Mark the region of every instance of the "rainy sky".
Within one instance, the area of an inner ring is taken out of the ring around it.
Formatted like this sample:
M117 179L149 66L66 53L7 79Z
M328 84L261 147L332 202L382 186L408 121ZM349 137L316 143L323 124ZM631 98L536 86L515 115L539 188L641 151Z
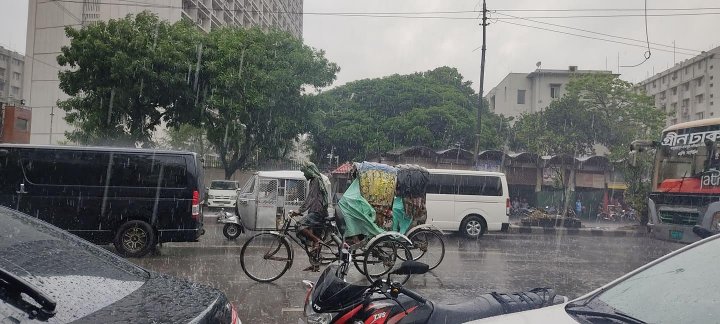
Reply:
M510 1L488 0L488 9L493 10L488 31L488 46L485 91L489 90L509 72L529 72L534 70L537 62L542 62L542 68L566 69L570 65L577 65L581 69L608 69L618 73L618 55L620 60L620 72L625 80L638 82L673 65L674 60L678 62L702 51L720 46L720 37L712 37L714 31L720 30L720 4L711 0L648 0L649 15L648 20L649 39L652 44L650 60L637 67L624 67L642 62L646 43L637 41L646 39L643 10L631 11L616 9L643 9L644 0L609 0L605 1L571 0L514 0ZM357 79L427 70L444 65L455 67L477 87L480 70L480 51L475 49L481 45L481 29L475 19L446 19L478 17L481 1L405 0L367 0L363 1L341 0L304 0L304 39L309 45L326 51L328 57L342 67L335 86ZM24 52L27 15L27 0L0 0L0 45ZM389 13L396 16L421 16L412 13L466 11L461 13L432 13L423 16L441 17L424 19L410 18L353 17L333 15L316 15L312 13ZM626 17L536 18L532 19L555 25L541 24L523 19L501 20L497 18L577 16L612 16L631 15ZM611 9L616 11L507 11L522 9ZM556 31L614 40L640 47L562 34ZM559 25L628 38L621 39L564 28ZM651 10L663 8L707 8L703 10ZM553 30L542 30L516 24L528 25ZM677 47L674 55L672 46L673 40Z

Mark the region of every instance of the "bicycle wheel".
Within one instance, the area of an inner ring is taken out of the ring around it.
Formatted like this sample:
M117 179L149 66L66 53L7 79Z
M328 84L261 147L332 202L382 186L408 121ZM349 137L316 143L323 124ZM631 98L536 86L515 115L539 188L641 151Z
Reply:
M293 252L288 242L283 236L271 233L260 233L250 238L243 246L240 253L241 259L241 266L246 275L252 279L259 282L270 282L279 278L292 266L293 260Z
M413 244L412 248L413 256L413 260L422 262L428 264L430 270L434 269L444 260L445 250L444 240L442 234L436 231L428 230L419 230L416 232L412 233L409 238Z
M338 259L337 255L339 252L339 247L337 243L332 239L331 235L327 234L322 240L321 245L319 251L311 251L312 246L308 244L304 245L304 249L308 256L316 258L321 265L326 265L332 263Z
M385 237L369 245L364 255L363 266L364 273L367 279L371 282L385 276L392 271L399 267L403 260L413 260L411 252L407 245L391 237ZM404 283L409 279L409 275L404 275L400 276L390 275L391 280ZM404 255L402 259L397 256Z

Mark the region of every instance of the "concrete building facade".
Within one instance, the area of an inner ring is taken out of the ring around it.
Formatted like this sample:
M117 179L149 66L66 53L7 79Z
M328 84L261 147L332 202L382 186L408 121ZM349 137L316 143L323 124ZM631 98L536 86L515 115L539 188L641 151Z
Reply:
M544 110L553 100L560 98L564 94L567 84L573 76L585 74L598 73L602 73L611 74L611 71L598 70L578 70L577 66L570 66L567 70L545 69L538 69L529 73L510 73L496 86L489 91L485 97L488 100L491 111L509 117L518 117L524 113L532 113Z
M298 38L302 38L303 22L303 0L136 0L132 1L120 0L88 0L70 1L48 0L29 0L26 53L27 59L24 65L23 97L33 113L33 125L30 141L34 144L54 144L65 141L64 133L73 128L64 121L65 112L57 108L57 101L67 99L67 95L59 89L59 82L57 74L60 68L56 60L62 46L68 45L69 41L64 35L64 26L79 28L92 22L123 18L129 14L135 14L145 11L153 12L161 18L172 22L184 19L194 22L199 28L205 31L222 26L260 27L264 29L275 28L289 32Z
M23 98L24 62L24 55L23 55L0 46L0 105L6 104L11 105L20 105Z
M699 55L676 64L671 68L655 75L639 83L638 87L654 98L655 106L667 115L666 125L720 116L720 108L715 104L715 100L720 94L720 90L713 85L719 80L714 78L720 77L720 46Z

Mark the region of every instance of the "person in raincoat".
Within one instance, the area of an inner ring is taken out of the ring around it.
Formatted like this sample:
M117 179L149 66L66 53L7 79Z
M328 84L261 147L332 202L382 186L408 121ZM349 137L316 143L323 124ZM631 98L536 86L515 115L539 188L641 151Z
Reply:
M321 247L320 243L321 239L316 236L313 229L318 228L322 228L325 224L324 220L328 215L329 198L328 191L327 178L323 176L315 164L308 162L301 169L306 179L309 180L309 189L308 194L303 204L298 211L290 213L294 216L300 215L306 212L308 214L298 221L298 229L300 234L313 241L313 247L310 251L312 256ZM311 266L303 271L319 271L319 263L311 257Z

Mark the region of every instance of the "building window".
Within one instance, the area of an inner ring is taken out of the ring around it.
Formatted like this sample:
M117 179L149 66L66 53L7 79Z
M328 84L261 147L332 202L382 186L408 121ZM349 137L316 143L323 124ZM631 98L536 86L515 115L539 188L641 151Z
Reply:
M11 94L14 95L18 95L19 91L19 88L14 86L12 86L11 89Z
M0 91L4 91L5 82L2 80L0 80Z
M698 104L703 103L704 99L704 95L702 94L696 96L696 101Z
M684 86L684 90L687 91L688 91L690 86L689 82L687 82L682 86Z
M704 112L700 112L696 114L696 119L701 120L699 119L704 119Z
M21 65L22 62L21 61L17 59L13 59L13 64L16 65Z
M685 73L686 75L689 74L689 67L685 67Z
M652 88L656 88L656 81L658 80L653 80L652 86L654 87Z
M666 76L663 76L662 78L662 82L663 84L666 83Z
M5 56L0 55L0 62L5 62L7 61L7 57Z
M702 67L702 61L699 61L698 64L698 69L701 69Z
M701 77L697 79L697 87L698 87L702 86L703 78L704 77Z
M22 131L27 131L28 129L29 121L25 119L19 118L17 118L15 122L15 130Z
M561 85L559 84L550 84L550 94L551 98L555 99L560 97L560 89Z
M715 77L711 75L709 78L711 80L715 79L713 78Z
M677 87L673 87L672 90L672 95L677 95Z
M662 91L659 96L660 99L662 100L666 99L666 92L664 91Z
M13 79L16 80L20 80L21 74L17 72L13 72Z
M525 96L526 90L518 90L517 93L517 104L525 104Z
M6 69L2 68L0 68L0 79L4 79L4 76L6 72Z
M677 77L677 71L674 71L672 75L672 80L675 80Z

